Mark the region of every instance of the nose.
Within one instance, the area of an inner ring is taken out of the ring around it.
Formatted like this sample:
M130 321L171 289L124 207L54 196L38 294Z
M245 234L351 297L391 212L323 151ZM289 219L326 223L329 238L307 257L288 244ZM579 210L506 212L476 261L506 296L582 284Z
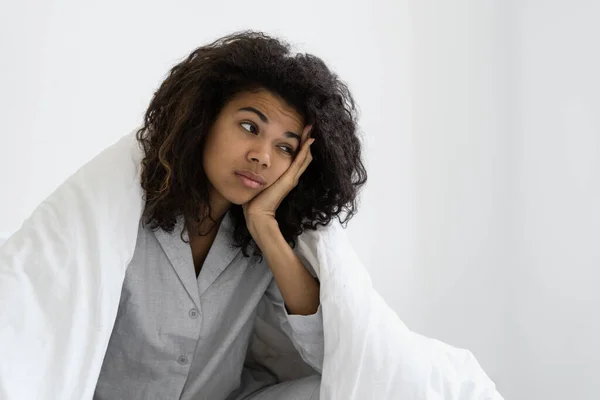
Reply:
M266 168L270 167L270 155L268 151L264 148L259 148L251 149L248 153L248 159L253 163L259 163L262 167L266 167Z

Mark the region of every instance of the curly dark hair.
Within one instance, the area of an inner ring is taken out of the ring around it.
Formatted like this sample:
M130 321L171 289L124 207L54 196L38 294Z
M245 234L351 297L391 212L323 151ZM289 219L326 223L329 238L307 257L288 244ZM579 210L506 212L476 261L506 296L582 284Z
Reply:
M145 114L143 126L136 133L144 152L141 181L145 194L144 220L153 228L172 232L178 216L182 215L189 221L202 222L199 211L203 205L211 213L208 201L208 180L203 169L202 153L208 132L225 104L238 93L265 89L281 97L303 117L306 125L313 125L311 136L317 139L311 149L313 160L294 188L276 210L276 218L284 238L294 248L296 236L308 229L316 230L318 225L326 226L336 216L343 225L356 213L358 190L366 183L367 175L361 157L361 144L358 136L357 109L346 84L330 71L322 60L312 55L291 53L289 44L260 32L244 31L221 38L210 44L198 48L173 68L155 93ZM242 206L232 205L230 212L234 221L233 247L242 247L244 256L248 256L246 249L253 240L247 228ZM260 249L254 244L254 255L261 255Z

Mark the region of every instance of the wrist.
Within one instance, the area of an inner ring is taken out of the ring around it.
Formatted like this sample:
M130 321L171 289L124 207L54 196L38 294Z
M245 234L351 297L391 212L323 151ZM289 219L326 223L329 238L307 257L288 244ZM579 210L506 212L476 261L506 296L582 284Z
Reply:
M268 216L257 217L248 219L247 224L248 229L251 235L255 241L260 247L260 242L262 238L275 232L279 230L279 227L276 219L272 217Z

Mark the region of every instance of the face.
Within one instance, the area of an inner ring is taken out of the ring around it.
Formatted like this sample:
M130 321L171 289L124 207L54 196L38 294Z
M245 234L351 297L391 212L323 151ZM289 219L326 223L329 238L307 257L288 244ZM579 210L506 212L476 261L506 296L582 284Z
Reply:
M300 114L282 99L273 93L264 90L255 92L246 92L239 94L226 104L218 116L208 135L203 154L203 166L210 184L212 207L235 204L240 205L249 201L272 184L290 167L296 154L300 149L304 122ZM254 180L263 181L259 185ZM250 179L242 175L250 175Z

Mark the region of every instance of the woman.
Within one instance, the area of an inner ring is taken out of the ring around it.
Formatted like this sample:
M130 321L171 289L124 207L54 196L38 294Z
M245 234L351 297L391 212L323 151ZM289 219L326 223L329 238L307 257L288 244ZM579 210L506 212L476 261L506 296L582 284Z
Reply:
M323 332L319 296L319 283L311 267L294 253L295 238L305 230L325 226L337 216L343 224L355 214L357 191L367 181L357 131L355 104L347 88L316 56L291 53L287 44L260 33L246 32L229 36L197 49L173 69L154 95L137 136L144 150L142 185L146 195L145 213L140 223L136 249L125 278L116 320L95 393L95 399L133 399L318 398L320 372L323 359ZM313 376L279 384L276 371L258 370L247 356L258 308L261 304L299 351L304 361L314 369Z

